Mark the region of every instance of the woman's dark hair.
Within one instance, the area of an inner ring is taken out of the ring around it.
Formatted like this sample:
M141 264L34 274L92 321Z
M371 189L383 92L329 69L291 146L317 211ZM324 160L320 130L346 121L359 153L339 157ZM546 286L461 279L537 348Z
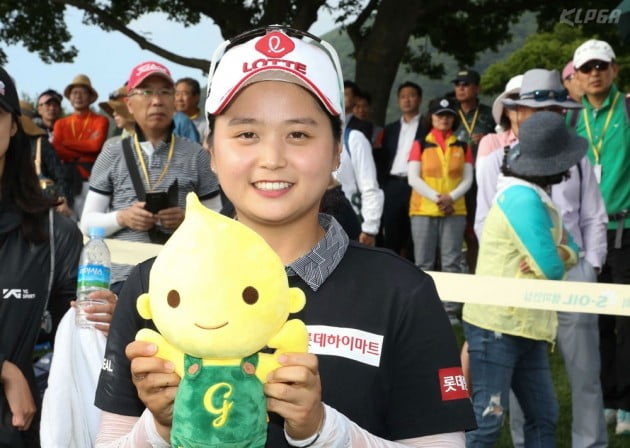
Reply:
M34 243L39 243L48 239L47 215L50 208L59 204L59 200L46 197L42 191L34 168L28 136L24 132L21 125L21 121L16 114L12 114L12 120L17 126L17 131L10 141L5 157L5 164L0 186L1 190L0 199L16 207L22 215L21 231L27 241Z
M560 173L544 176L528 176L515 173L509 168L507 161L507 150L504 155L502 164L501 171L505 176L509 176L521 179L536 185L542 188L552 185L558 184L565 180L570 178L570 174L569 170Z

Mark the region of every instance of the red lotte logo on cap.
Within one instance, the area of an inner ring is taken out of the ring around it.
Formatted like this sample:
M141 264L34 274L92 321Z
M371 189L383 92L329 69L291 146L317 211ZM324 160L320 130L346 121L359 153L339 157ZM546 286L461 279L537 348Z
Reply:
M295 49L295 43L287 36L280 32L275 31L266 35L255 44L255 49L270 58L281 58Z
M1 80L0 83L0 95L5 95L5 85Z
M461 367L452 367L450 368L439 369L438 374L440 385L442 401L446 401L469 398L468 387Z

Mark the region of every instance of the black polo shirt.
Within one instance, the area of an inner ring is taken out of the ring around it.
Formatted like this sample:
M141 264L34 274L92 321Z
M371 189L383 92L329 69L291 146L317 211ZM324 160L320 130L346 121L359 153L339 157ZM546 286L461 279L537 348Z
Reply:
M288 270L290 287L301 287L306 295L306 307L295 316L304 321L309 331L309 351L318 355L323 401L371 433L388 440L397 440L467 430L475 427L474 416L461 371L458 350L453 333L431 278L413 265L387 250L370 248L349 241L335 220L328 224L326 235L312 251L291 265ZM143 327L153 328L152 322L143 320L136 311L135 299L147 289L152 260L140 265L133 270L121 293L110 331L105 357L96 395L96 405L106 411L123 415L140 416L144 408L131 381L129 363L124 354L125 346L134 339L136 332ZM276 415L270 415L267 447L289 447L284 437L282 419ZM337 237L331 237L331 232L337 232Z

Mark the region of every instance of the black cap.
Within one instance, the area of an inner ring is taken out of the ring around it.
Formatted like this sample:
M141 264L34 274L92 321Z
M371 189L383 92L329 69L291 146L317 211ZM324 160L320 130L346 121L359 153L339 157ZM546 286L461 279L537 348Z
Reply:
M15 84L9 75L4 69L0 67L0 106L12 114L21 115L21 113L18 96L16 90Z
M457 73L456 78L451 81L452 83L465 82L470 84L474 84L479 85L480 81L480 75L477 71L471 70L462 70Z
M434 114L446 113L450 113L457 116L457 106L454 100L449 98L443 97L445 98L437 98L432 100L429 104L429 114L433 115Z

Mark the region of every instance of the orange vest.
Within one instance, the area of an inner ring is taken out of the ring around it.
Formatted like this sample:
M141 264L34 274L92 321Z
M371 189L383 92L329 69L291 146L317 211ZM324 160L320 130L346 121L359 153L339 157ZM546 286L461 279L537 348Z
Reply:
M420 159L421 165L421 178L432 188L439 193L449 193L462 181L466 159L467 144L459 140L452 134L445 138L444 143L446 148L441 148L431 131L420 144L421 155ZM409 211L410 216L418 215L440 217L444 216L436 203L424 197L412 189ZM465 197L463 196L454 201L454 215L466 215Z

